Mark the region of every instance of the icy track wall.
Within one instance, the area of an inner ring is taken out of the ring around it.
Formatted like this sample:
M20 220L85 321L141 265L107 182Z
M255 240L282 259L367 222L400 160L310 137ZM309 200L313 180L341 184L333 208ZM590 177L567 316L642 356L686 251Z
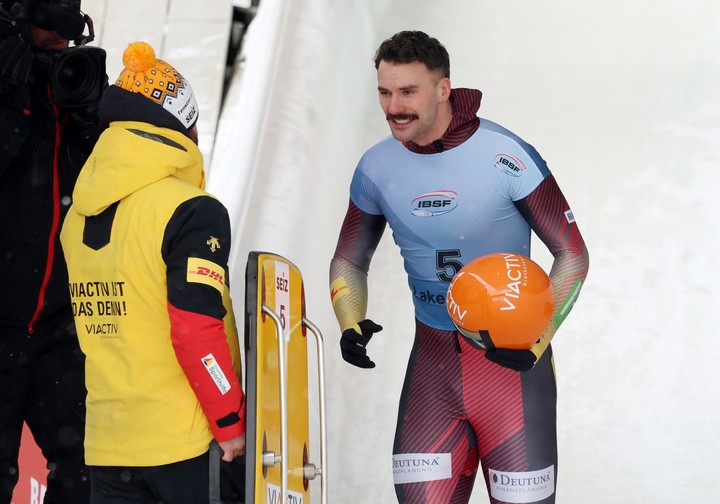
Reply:
M720 396L716 390L717 377L720 275L707 255L717 249L716 219L720 212L720 156L716 147L720 132L719 4L710 0L608 1L593 5L566 0L516 2L396 0L386 2L311 0L264 0L246 41L243 75L231 92L219 126L208 188L229 207L234 228L232 290L237 312L241 314L246 253L255 249L281 253L300 268L305 278L308 316L323 330L327 343L330 502L393 503L391 453L397 403L413 334L410 298L398 253L387 231L371 264L369 316L386 328L368 346L377 367L369 372L344 364L337 348L338 333L327 291L328 266L348 200L347 190L353 168L364 150L388 133L377 104L372 56L381 40L401 29L421 29L440 39L451 53L453 86L480 88L484 94L481 116L503 124L536 146L553 171L572 207L590 251L590 274L576 306L553 342L558 376L559 504L656 503L707 502L720 493L720 483L713 472L720 447ZM480 477L471 503L488 502ZM535 258L547 268L550 259L536 243Z
M328 406L329 502L391 502L393 498L390 459L395 417L393 404L382 417L366 419L368 409L377 406L373 392L382 376L379 372L367 389L350 393L346 385L367 378L343 362L338 352L338 328L332 312L327 282L329 264L348 201L348 188L354 166L367 145L388 133L377 108L375 74L371 61L377 38L366 2L286 1L263 0L244 42L242 76L231 90L220 121L207 189L228 206L234 229L231 282L236 313L242 313L245 264L250 249L279 253L297 265L304 275L308 317L320 327L327 341ZM385 302L401 298L397 311L407 333L412 315L402 276L396 278ZM400 393L404 364L392 367L386 401L393 401ZM379 257L373 267L375 273L386 261L395 265L387 269L393 274L401 273L397 255L391 249L390 262ZM404 338L408 354L411 335L409 331ZM367 488L370 482L381 481L377 489ZM367 451L369 439L375 447Z

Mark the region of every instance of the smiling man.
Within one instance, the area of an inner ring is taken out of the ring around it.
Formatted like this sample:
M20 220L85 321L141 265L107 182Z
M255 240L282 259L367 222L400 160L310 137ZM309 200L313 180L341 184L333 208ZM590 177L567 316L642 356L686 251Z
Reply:
M378 88L381 107L385 113L393 135L398 140L404 142L412 141L420 145L425 145L441 137L450 124L452 117L452 109L449 99L451 90L449 78L442 69L435 69L428 74L428 68L424 63L417 61L405 64L382 60L378 64Z
M503 127L477 116L482 94L477 89L451 88L449 56L442 44L420 31L403 31L383 42L375 55L379 100L392 134L369 149L358 163L350 188L350 202L330 268L331 301L342 332L340 343L343 359L360 368L375 368L365 349L370 339L383 328L367 317L367 275L372 257L387 224L401 252L415 309L415 339L400 400L393 452L393 478L399 503L468 503L480 463L491 502L554 503L557 477L556 388L550 341L576 300L588 270L588 254L573 214L547 165L534 148ZM550 275L553 286L555 307L552 319L537 342L529 350L487 349L460 334L452 323L445 304L448 285L463 265L484 254L503 252L530 256L530 241L533 230L555 257Z

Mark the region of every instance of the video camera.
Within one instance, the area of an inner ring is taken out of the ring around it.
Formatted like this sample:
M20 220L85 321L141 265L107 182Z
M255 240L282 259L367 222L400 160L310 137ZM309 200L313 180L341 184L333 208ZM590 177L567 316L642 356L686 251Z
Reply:
M33 47L33 68L36 75L40 73L48 75L53 102L62 108L79 108L98 103L107 84L106 67L106 51L100 48L85 46L95 38L92 19L80 10L80 0L0 0L0 30L3 39L9 36L21 36L26 42L30 42L30 25L36 26L44 30L57 32L60 36L73 42L76 46L61 50L51 50ZM87 25L88 35L83 34Z
M53 102L60 107L67 108L79 108L98 103L107 83L106 68L105 64L106 52L101 48L82 46L78 46L59 51L50 51L46 50L35 52L35 58L36 64L47 68Z

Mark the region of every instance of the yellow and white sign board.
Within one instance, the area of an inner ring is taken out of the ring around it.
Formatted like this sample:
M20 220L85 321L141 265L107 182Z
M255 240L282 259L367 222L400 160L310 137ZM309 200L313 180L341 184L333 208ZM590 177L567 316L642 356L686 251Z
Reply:
M303 321L305 312L303 279L299 269L285 258L271 253L250 252L246 272L246 295L245 332L247 420L246 502L269 504L310 504L308 481L304 479L303 468L308 459L309 436L307 336ZM286 383L287 453L282 453L281 377L284 373ZM287 495L282 496L283 466L287 474ZM281 355L284 359L284 370L281 369Z

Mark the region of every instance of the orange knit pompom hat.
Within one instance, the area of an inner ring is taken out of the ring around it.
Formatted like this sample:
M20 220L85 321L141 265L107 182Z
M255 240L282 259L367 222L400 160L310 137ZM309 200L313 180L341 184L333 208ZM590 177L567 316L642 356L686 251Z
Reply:
M198 118L198 105L188 81L170 65L164 61L157 58L155 52L151 46L144 42L133 42L127 47L123 55L123 62L124 68L117 79L114 85L131 92L140 94L161 106L170 113L188 130L192 129Z

